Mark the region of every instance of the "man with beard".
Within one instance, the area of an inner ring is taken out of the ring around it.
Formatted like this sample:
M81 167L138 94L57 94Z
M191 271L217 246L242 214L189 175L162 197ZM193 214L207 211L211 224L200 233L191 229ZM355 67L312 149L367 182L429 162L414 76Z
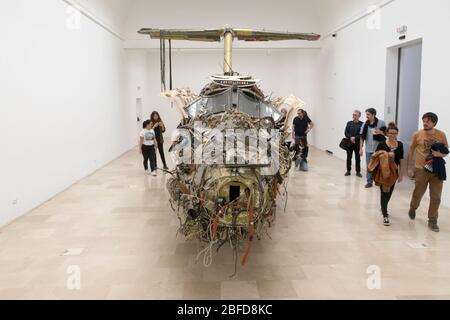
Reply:
M421 200L429 186L430 192L430 203L428 213L428 225L431 230L435 232L439 232L438 221L438 212L441 201L441 197L443 186L443 180L433 173L425 170L425 163L430 155L434 158L445 158L446 154L432 150L432 146L438 143L442 144L448 148L447 138L445 133L435 128L438 122L438 116L433 113L427 113L422 117L424 130L419 130L412 136L412 142L408 156L407 163L407 168L408 176L412 178L414 175L415 181L415 188L410 205L409 216L412 221L416 216L416 211L420 205ZM412 162L415 155L414 172L412 168Z
M365 149L367 167L369 164L372 156L375 152L380 142L386 141L385 135L386 129L386 125L384 121L377 118L377 112L375 108L370 108L366 110L366 114L367 122L361 127L360 148L360 156L363 156L364 152L364 145L366 145L366 151ZM373 188L373 177L372 173L367 170L367 183L365 188Z

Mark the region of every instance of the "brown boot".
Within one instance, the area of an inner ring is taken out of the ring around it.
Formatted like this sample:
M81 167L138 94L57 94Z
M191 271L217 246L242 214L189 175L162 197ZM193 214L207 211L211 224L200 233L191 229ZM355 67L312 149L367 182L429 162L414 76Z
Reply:
M416 217L416 210L415 210L411 208L409 211L409 216L411 220L414 220Z

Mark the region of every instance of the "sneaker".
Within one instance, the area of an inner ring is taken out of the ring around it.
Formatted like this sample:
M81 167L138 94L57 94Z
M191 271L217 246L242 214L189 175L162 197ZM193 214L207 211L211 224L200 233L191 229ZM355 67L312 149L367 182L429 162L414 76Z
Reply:
M351 173L350 172L346 172L345 175L346 177L351 176Z
M367 183L365 186L366 189L374 187L373 186L373 184L371 183Z
M151 173L151 171L149 170L145 170L146 173L150 175Z
M151 174L151 175L156 176L157 176L157 175L156 171L152 171Z
M390 226L391 225L390 222L389 217L385 217L384 216L383 221L384 226Z
M363 177L361 173L357 173L356 176L360 178L362 178Z
M416 217L416 210L415 210L411 208L409 211L409 216L411 220L414 220Z
M430 222L429 221L428 226L430 229L431 230L434 232L440 232L440 229L437 223Z

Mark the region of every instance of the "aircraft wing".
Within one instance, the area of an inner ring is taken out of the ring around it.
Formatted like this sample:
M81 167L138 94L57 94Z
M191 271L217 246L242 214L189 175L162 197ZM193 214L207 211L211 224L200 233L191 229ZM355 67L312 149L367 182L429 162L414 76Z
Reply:
M234 34L239 40L248 41L270 41L293 40L299 40L316 41L320 39L320 35L312 33L303 33L281 32L258 31L246 29L233 29Z
M151 29L145 28L138 31L138 33L148 35L153 39L181 40L193 41L214 42L220 42L224 31L223 29L192 30L170 29L163 30L159 29Z
M148 35L153 39L181 40L211 42L220 42L225 32L230 30L238 40L249 41L270 41L293 40L299 40L316 41L320 39L320 35L312 33L275 32L267 31L260 31L248 29L206 29L202 30L188 29L159 29L143 28L137 33Z

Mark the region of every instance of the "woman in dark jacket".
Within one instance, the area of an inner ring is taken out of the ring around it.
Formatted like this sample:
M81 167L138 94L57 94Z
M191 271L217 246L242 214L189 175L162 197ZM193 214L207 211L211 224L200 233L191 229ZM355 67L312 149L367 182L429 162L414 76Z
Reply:
M164 149L164 143L163 134L166 130L164 123L161 118L158 112L154 111L151 115L150 120L151 121L153 125L153 129L155 132L158 148L161 159L162 163L163 161L164 170L168 170L168 169L165 158Z
M387 140L379 144L376 151L380 151L383 150L389 153L389 161L394 161L398 168L398 182L401 183L403 179L403 166L404 152L403 143L397 140L398 135L399 131L396 125L393 122L388 125L387 132ZM383 216L383 222L385 226L390 226L390 223L388 211L388 204L390 200L395 187L395 183L389 192L384 192L382 187L380 187L381 191L381 208Z

